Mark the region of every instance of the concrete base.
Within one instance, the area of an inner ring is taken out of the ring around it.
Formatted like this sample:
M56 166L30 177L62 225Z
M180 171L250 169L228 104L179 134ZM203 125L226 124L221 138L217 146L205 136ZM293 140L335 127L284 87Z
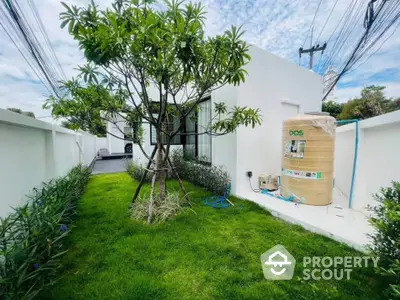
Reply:
M268 195L252 192L247 192L236 195L244 199L250 200L269 210L273 215L291 223L297 224L310 231L326 236L335 240L346 244L362 252L366 252L366 246L369 241L367 234L373 233L373 228L368 222L368 214L365 212L357 211L347 208L347 199L335 188L333 198L333 203L326 206L312 206L301 204L297 204L278 199Z

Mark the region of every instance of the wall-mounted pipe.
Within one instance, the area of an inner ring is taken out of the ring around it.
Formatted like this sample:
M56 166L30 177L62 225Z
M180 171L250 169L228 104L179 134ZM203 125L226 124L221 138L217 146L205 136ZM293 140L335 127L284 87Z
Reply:
M359 120L355 119L350 119L352 120L341 120L337 121L337 124L343 124L356 123L356 128L355 147L355 151L353 165L352 178L350 190L349 204L349 208L352 208L353 195L354 191L354 186L356 173L358 157L359 141Z

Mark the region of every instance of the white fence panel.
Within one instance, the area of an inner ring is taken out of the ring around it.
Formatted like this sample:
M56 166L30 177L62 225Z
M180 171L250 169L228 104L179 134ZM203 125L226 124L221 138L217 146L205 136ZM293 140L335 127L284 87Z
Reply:
M359 210L365 210L367 205L375 205L372 195L379 192L380 188L390 186L392 181L400 181L400 110L387 114L365 120L359 122L359 147L357 167L355 176L352 208ZM350 190L354 152L355 130L355 124L350 124L337 128L337 134L335 160L335 181L336 185L347 197Z
M90 164L96 155L96 137L84 132L79 133L32 118L6 110L0 109L0 189L1 193L0 200L0 217L3 217L12 211L11 207L15 207L21 204L26 199L26 195L33 190L32 188L54 177L63 176L73 167L80 163ZM83 151L80 151L77 142L80 144Z
M101 149L108 149L108 142L107 138L101 138L97 137L96 140L96 153Z
M96 146L97 137L88 133L80 131L81 135L81 142L83 146L83 163L87 165L90 165L97 154L97 144Z
M335 163L334 167L335 173L335 187L339 189L347 198L349 198L350 192L355 149L355 123L347 125L344 125L351 129L347 131L341 131L342 127L337 128L337 134L335 144Z

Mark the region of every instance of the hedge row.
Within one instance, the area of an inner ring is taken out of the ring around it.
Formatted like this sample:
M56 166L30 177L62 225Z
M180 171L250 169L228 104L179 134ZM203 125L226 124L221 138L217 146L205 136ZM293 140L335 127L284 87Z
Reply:
M90 176L90 170L85 167L79 166L72 169L67 176L51 180L34 189L28 202L24 205L15 209L8 217L0 220L0 299L32 299L46 286L53 283L56 279L56 271L61 265L60 258L67 250L63 242L70 231L70 227L76 215L76 206L84 191Z

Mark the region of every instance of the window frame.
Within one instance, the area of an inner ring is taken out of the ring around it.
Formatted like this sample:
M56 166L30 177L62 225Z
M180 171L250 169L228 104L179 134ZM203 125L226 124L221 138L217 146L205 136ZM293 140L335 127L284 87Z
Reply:
M176 136L172 138L171 145L183 145L183 139L184 135L176 135ZM153 139L153 130L155 131L154 125L150 124L150 144L151 146L155 146L157 143L154 136L154 142ZM179 125L183 124L182 123L182 118L179 118ZM185 132L186 127L185 124L184 124L182 132ZM156 117L159 115L157 114L153 114L154 117ZM172 122L168 122L173 125L174 123ZM174 130L174 128L171 129ZM176 139L175 141L173 140Z
M195 150L195 154L194 158L190 159L186 159L186 160L191 161L195 161L195 162L203 165L210 166L212 165L212 136L208 136L210 137L210 161L206 161L199 159L198 154L199 156L199 151L198 130L198 112L196 111L195 110L196 124L194 133L195 137L195 144L194 142ZM207 101L210 101L210 105L212 106L211 95L209 95L200 100L198 104L200 104ZM185 152L186 140L185 138L185 143L183 143L183 149L184 157L186 157ZM212 118L212 108L211 106L210 113L210 121ZM186 121L184 126L185 132L186 134Z
M125 129L128 128L130 128L133 139L134 137L134 129L132 127L128 126L124 126L124 141L133 142L131 138L130 140L130 137L125 133Z

